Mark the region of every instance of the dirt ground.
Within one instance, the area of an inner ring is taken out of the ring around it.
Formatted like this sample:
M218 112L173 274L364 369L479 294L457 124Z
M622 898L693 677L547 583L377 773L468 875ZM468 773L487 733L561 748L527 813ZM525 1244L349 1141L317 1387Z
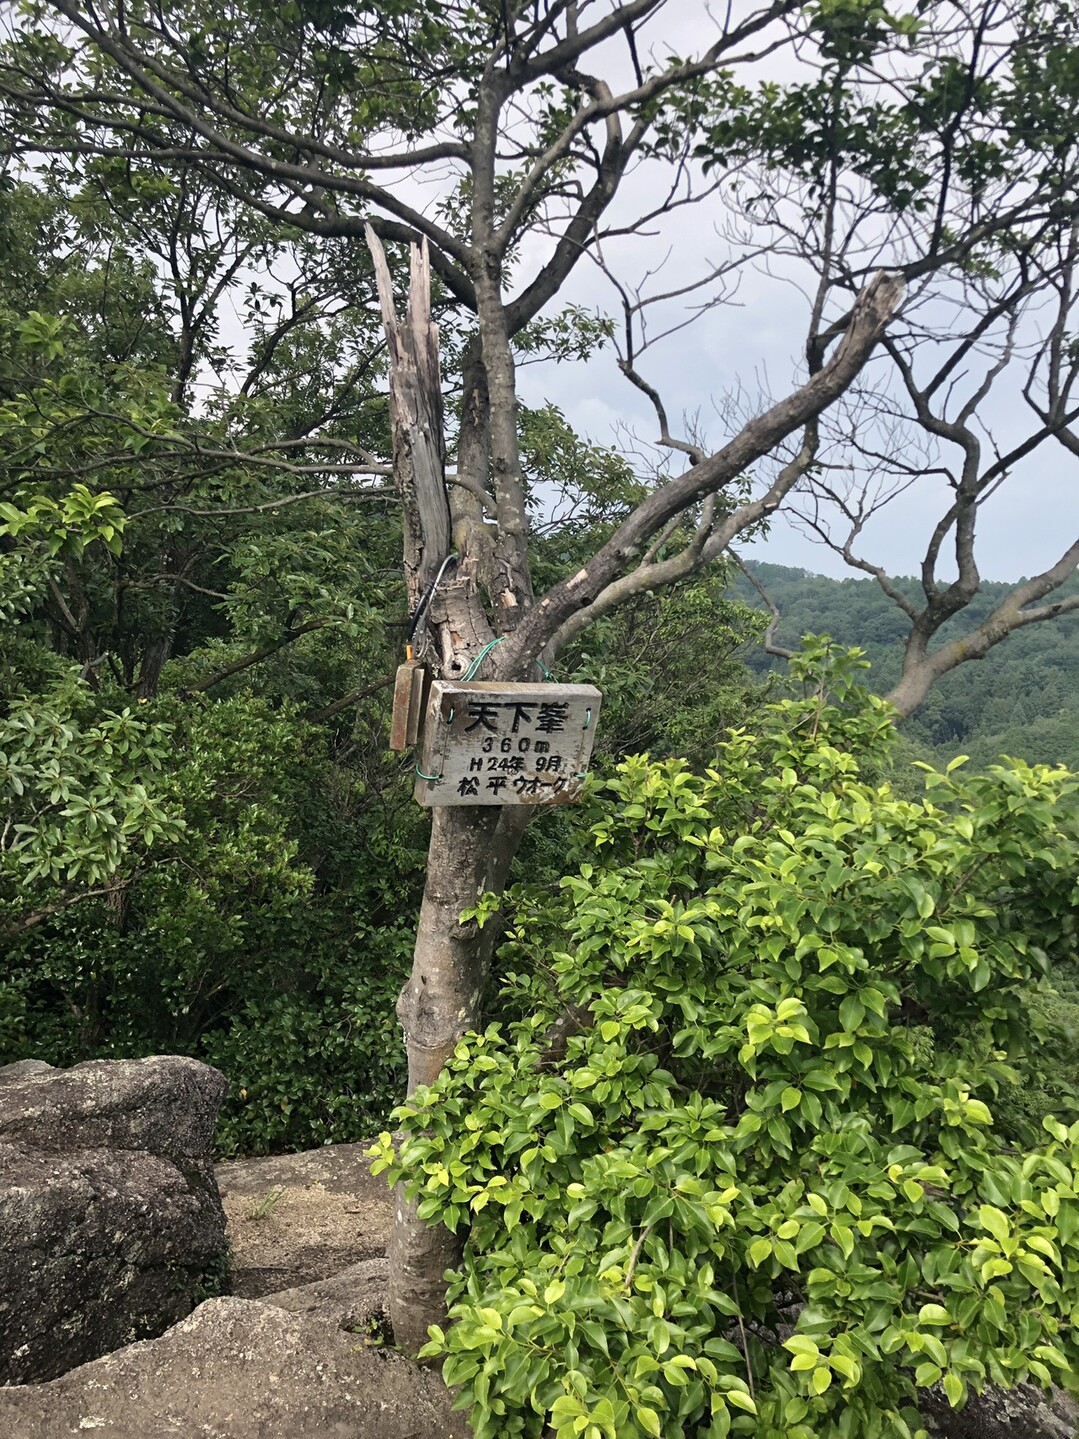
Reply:
M267 1158L230 1161L217 1166L216 1173L228 1222L228 1236L232 1249L232 1294L242 1298L255 1298L329 1277L362 1260L384 1255L392 1216L392 1197L384 1179L371 1176L364 1143Z

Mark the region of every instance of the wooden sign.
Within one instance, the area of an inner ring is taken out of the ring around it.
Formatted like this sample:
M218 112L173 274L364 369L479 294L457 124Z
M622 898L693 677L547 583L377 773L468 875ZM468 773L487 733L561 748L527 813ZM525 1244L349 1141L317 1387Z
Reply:
M588 767L602 700L601 692L592 685L432 681L426 712L415 796L422 805L566 804L578 799Z
M395 678L389 745L391 750L399 751L416 744L419 737L429 675L429 671L420 661L410 660L398 667Z

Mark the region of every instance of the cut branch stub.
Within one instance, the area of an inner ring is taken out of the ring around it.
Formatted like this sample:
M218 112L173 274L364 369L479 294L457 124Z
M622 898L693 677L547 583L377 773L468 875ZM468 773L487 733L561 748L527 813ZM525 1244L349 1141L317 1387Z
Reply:
M369 225L365 233L372 256L390 360L390 414L393 436L394 475L402 497L404 544L404 567L410 610L413 614L451 548L450 512L445 479L445 458L438 333L430 313L430 273L426 243L412 248L409 297L403 324L399 321L394 303L392 279L382 244Z

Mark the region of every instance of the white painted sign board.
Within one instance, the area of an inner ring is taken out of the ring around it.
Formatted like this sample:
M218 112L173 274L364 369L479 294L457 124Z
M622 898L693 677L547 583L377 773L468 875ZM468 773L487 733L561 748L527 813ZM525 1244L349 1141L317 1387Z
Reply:
M602 700L601 692L592 685L433 681L425 714L414 798L426 806L460 805L563 804L578 800L588 767Z

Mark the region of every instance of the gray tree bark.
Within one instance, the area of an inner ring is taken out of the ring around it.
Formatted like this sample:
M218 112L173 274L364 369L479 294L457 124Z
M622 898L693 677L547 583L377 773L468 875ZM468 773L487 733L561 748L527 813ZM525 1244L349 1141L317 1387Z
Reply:
M492 448L509 459L493 470L511 505L520 487L513 408L513 444L507 442L505 420L492 438L487 366L477 344L467 356L457 482L448 500L445 479L437 330L431 319L429 281L424 253L414 250L406 323L397 320L389 269L379 241L369 232L390 351L390 383L395 472L403 497L405 567L411 611L417 609L450 549L451 524L458 555L457 569L432 600L427 625L437 646L442 674L459 677L493 635L483 598L493 590L503 614L516 608L518 592L531 595L522 523L516 525L515 549L499 557L483 519L486 479ZM485 892L501 893L531 810L525 807L437 808L433 812L425 883L411 974L396 1003L408 1060L408 1093L435 1082L463 1033L479 1025L497 927L460 919ZM444 1312L445 1272L459 1261L462 1238L421 1221L401 1185L395 1197L395 1221L390 1250L390 1317L396 1342L411 1353L426 1343L428 1326ZM512 358L499 380L500 391L512 386Z
M411 975L396 1005L408 1053L409 1093L436 1080L462 1034L479 1026L497 928L490 921L481 929L474 920L461 924L459 916L486 892L501 893L530 813L528 807L439 808L434 809L427 875ZM405 1195L398 1185L390 1253L389 1310L395 1341L412 1354L426 1342L428 1326L444 1312L445 1271L458 1264L464 1236L424 1224Z
M1015 587L995 609L970 633L943 645L931 654L928 646L950 612L941 614L930 605L914 622L906 646L902 673L899 681L886 697L896 708L901 718L909 717L922 705L933 686L942 676L963 663L984 658L990 650L1019 628L1079 610L1079 595L1060 597L1043 605L1038 603L1061 585L1079 566L1079 541L1075 541L1052 567Z
M426 244L412 249L408 304L403 323L398 320L394 303L392 280L382 245L368 225L367 242L373 258L391 369L390 403L394 475L402 498L404 546L403 564L411 611L416 609L451 548L450 515L445 482L445 445L437 327L430 320L430 271Z

